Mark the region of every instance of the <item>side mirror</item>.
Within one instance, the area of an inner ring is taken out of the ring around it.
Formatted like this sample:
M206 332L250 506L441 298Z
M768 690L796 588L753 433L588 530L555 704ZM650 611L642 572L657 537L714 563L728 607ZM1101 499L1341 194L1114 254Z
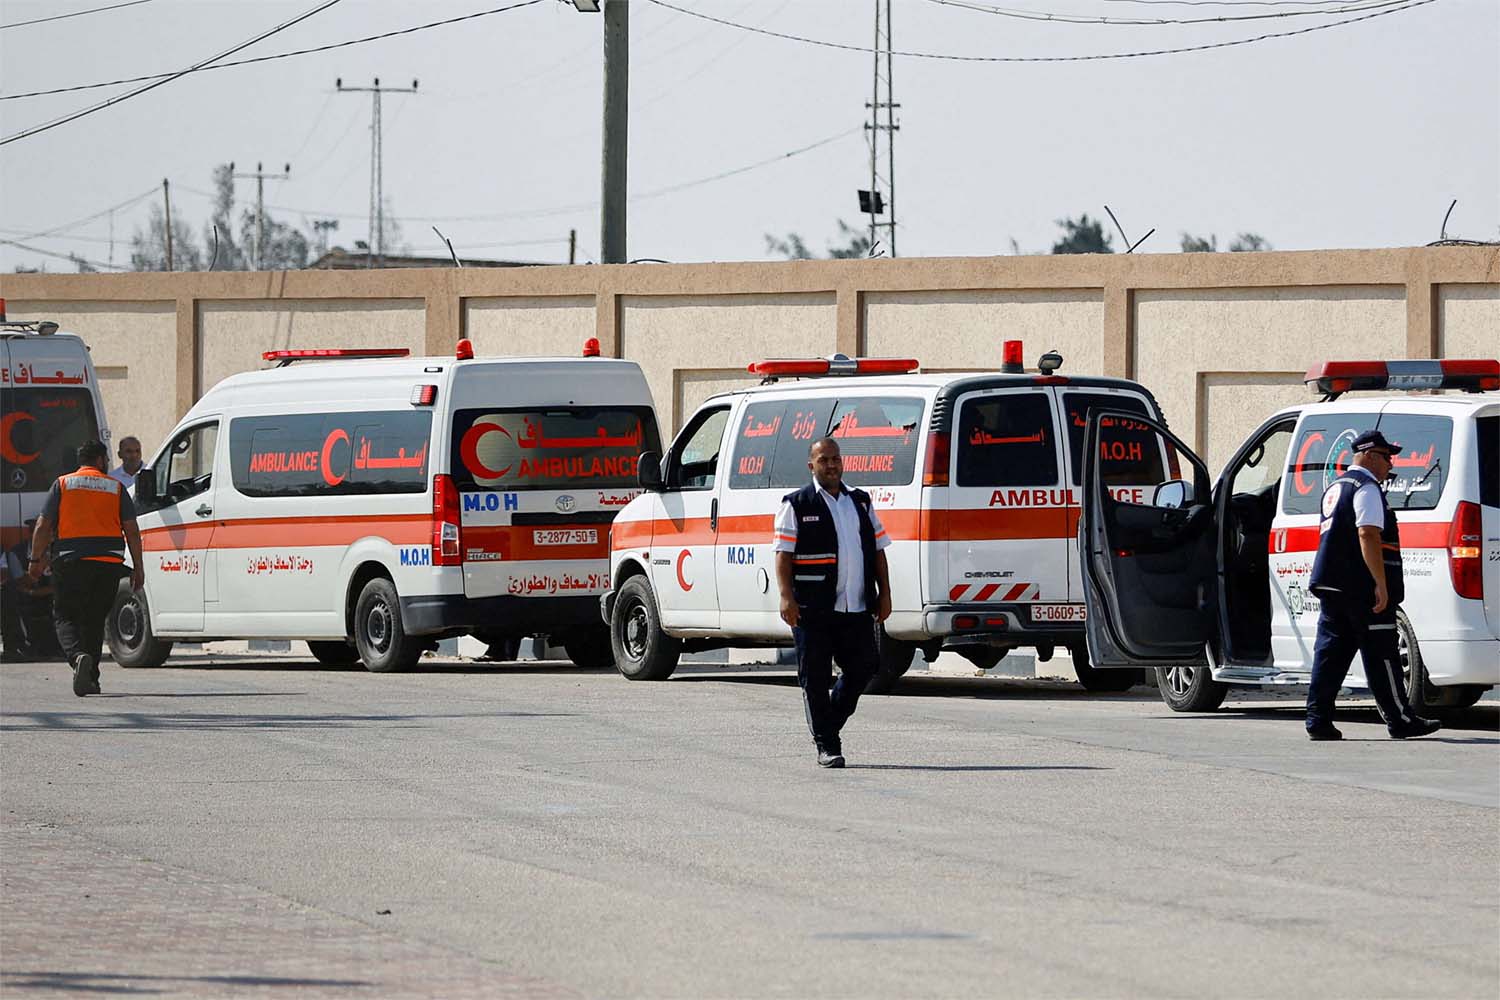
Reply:
M640 454L638 460L638 482L643 489L649 492L664 492L665 485L661 469L661 456L659 452L650 451Z
M147 467L142 467L137 473L134 486L135 500L137 504L149 504L157 499L157 489L154 469Z
M1187 506L1191 499L1192 490L1190 484L1183 480L1173 480L1157 486L1152 499L1152 507L1179 509Z

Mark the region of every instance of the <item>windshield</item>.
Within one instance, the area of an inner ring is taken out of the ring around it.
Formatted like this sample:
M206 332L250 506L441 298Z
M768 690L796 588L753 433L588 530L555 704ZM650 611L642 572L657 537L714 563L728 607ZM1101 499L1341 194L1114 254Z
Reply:
M77 469L76 448L87 440L100 438L91 392L82 388L54 389L0 389L0 492L11 493L46 491L57 477Z
M453 478L460 488L515 490L636 487L638 460L643 452L661 450L657 428L649 407L572 407L510 410L480 408L461 410L455 414L451 441Z

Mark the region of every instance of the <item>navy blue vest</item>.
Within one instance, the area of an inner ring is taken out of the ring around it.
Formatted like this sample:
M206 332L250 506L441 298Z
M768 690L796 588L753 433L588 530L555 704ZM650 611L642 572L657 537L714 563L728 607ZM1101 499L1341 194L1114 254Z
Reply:
M1373 601L1374 581L1365 564L1359 542L1353 501L1356 490L1371 479L1347 472L1328 487L1323 497L1320 525L1320 540L1309 583L1310 590L1321 595L1334 592L1361 602ZM1384 521L1381 533L1381 544L1389 604L1392 608L1404 599L1404 581L1396 516L1381 492Z
M810 610L832 612L836 601L838 573L838 537L832 514L814 482L782 498L791 505L797 522L797 537L794 553L793 593L799 607ZM860 542L864 560L864 590L866 611L873 611L877 604L875 565L876 552L873 525L870 514L871 499L866 492L845 486L854 503L859 519Z

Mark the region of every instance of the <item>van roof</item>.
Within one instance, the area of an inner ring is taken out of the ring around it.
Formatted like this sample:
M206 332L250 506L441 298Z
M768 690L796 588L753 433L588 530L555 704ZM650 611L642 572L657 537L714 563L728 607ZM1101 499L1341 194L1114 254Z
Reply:
M424 374L428 368L454 369L497 364L512 365L554 365L558 363L579 364L602 367L638 367L636 362L625 359L569 356L549 357L481 357L459 360L450 355L425 357L357 358L318 360L300 360L290 365L245 371L228 376L213 388L238 386L263 382L280 383L302 380L308 372L320 377L336 371L340 377L410 377Z
M956 372L924 372L904 375L864 376L824 376L751 385L718 393L712 398L766 392L841 392L849 388L861 390L924 389L945 390L944 395L952 395L973 389L1021 387L1052 384L1067 387L1093 387L1126 388L1145 391L1141 384L1129 379L1104 376L1053 376L1049 378L1034 373L1010 374L991 371L960 371Z
M1357 396L1346 395L1330 401L1310 400L1306 403L1290 405L1277 411L1271 416L1295 415L1314 410L1357 412L1374 412L1393 402L1418 405L1453 415L1460 415L1490 406L1500 405L1500 391L1487 391L1475 393L1447 390L1436 396L1419 392L1386 392L1364 393Z

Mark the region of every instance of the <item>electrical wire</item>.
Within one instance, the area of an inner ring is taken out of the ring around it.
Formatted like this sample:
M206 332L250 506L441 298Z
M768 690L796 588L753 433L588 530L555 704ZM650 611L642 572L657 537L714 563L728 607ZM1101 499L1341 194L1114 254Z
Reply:
M1351 18L1289 31L1263 34L1247 38L1221 42L1142 51L1066 56L977 56L897 50L889 51L892 56L975 63L1061 63L1149 57L1220 49L1275 39L1291 37L1365 21L1427 5L1438 0L1412 0L1400 5ZM677 6L664 0L646 0L650 3L725 26L777 38L823 47L866 54L886 51L863 46L833 42L748 26Z
M1223 23L1309 16L1334 16L1347 13L1356 13L1401 5L1407 0L1382 0L1316 9L1281 10L1272 12L1185 18L1163 18L1093 17L1069 14L1055 14L1038 11L1001 7L964 0L927 0L931 3L1016 19L1065 24L1127 26L1140 26L1193 25L1211 23Z
M316 6L297 16L207 59L201 61L188 68L149 83L130 91L44 123L7 136L0 140L1 146L56 128L154 89L285 30L337 4L342 0L324 0Z
M151 2L151 0L128 0L124 2L86 10L0 25L0 30L44 23L61 20L129 7Z
M409 34L530 6L544 0L522 0L509 5L369 36L303 49L198 67L176 73L154 74L18 94L0 95L0 100L10 100L51 95L175 77L188 72L197 72L242 66L328 51Z
M10 239L0 238L0 244L12 246L40 255L66 260L76 263L82 263L97 269L105 269L119 271L129 271L128 267L88 259L77 255L60 253L30 246Z
M65 224L26 234L18 237L22 239L33 239L46 237L66 232L86 223L132 206L156 194L160 188L154 186L145 191L108 208Z

